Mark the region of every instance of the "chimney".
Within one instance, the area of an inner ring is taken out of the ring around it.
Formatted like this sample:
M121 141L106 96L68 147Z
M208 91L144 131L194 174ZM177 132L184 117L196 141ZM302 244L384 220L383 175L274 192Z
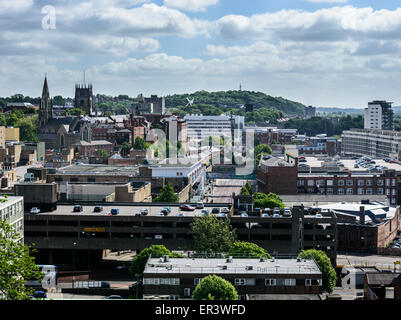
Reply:
M359 224L364 225L365 225L365 208L366 207L362 206L360 208L360 215Z

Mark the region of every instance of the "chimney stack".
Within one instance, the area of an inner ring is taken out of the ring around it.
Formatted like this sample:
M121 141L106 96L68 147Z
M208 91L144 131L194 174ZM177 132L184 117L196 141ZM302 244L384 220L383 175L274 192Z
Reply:
M359 224L364 225L365 225L365 208L366 207L362 206L360 208L360 215Z

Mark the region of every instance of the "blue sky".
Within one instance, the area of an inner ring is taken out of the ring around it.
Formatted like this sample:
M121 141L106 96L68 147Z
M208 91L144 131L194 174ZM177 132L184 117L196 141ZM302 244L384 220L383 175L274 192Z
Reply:
M96 93L137 95L191 93L200 90L216 91L238 89L240 82L245 90L261 91L274 96L280 96L318 107L365 107L370 100L379 99L394 101L395 105L401 105L401 49L401 5L398 1L334 0L156 0L0 0L0 96L8 96L17 93L33 96L40 96L45 72L47 72L51 95L73 96L75 83L81 81L84 70ZM55 16L44 10L50 3ZM56 24L54 29L45 26L54 20Z

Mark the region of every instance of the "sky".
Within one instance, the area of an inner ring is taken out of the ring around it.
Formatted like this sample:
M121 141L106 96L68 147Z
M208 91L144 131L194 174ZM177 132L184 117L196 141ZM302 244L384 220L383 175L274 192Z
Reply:
M40 96L46 74L51 96L73 97L75 84L83 81L84 69L86 82L93 84L94 93L113 95L125 94L134 97L141 93L147 96L153 94L164 95L205 91L238 90L241 84L243 90L258 91L277 97L282 97L318 107L363 108L372 100L386 100L401 106L401 5L400 1L390 0L126 0L0 0L0 96L9 96L18 93L34 97Z

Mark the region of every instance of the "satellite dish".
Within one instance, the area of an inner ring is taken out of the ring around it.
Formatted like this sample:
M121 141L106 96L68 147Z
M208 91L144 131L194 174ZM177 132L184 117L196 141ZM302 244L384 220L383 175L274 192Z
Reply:
M188 106L192 106L194 103L194 99L191 99L187 98L188 104L187 102L186 108Z

